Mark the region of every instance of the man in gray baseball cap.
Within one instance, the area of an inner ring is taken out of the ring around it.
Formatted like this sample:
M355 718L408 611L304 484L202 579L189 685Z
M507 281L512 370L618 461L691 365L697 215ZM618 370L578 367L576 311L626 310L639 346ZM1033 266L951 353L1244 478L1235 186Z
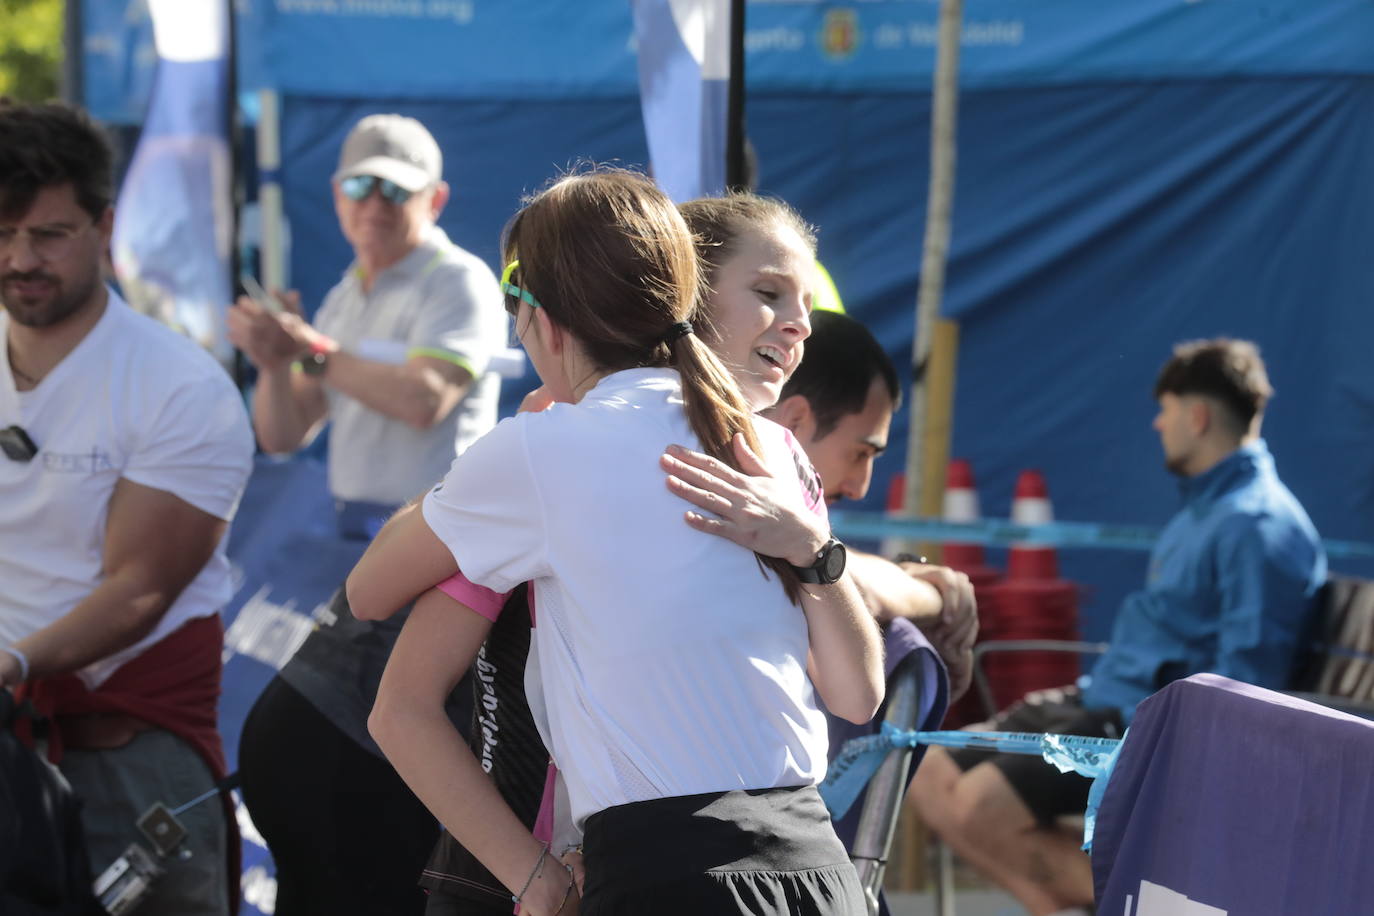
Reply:
M507 343L507 320L495 277L485 263L452 243L435 223L449 196L438 143L420 121L397 114L372 114L358 122L346 137L331 183L340 228L354 250L354 259L309 324L294 292L276 295L280 308L241 296L229 313L230 337L260 371L252 410L258 442L269 453L292 452L308 442L328 418L332 424L327 472L343 538L367 539L393 510L442 479L454 456L495 424L500 382L488 363ZM425 901L416 884L439 828L383 758L365 728L377 683L400 627L359 622L344 608L317 627L258 699L241 735L239 760L245 803L277 862L279 911L295 910L300 900L319 912L419 913ZM387 821L385 830L358 809L359 798ZM300 823L330 824L328 831L301 831ZM455 706L453 716L466 729L466 715Z

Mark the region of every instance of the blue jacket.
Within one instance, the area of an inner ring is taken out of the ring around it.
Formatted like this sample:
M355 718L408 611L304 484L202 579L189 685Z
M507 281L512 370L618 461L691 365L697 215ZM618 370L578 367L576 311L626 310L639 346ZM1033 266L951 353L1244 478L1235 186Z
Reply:
M1185 505L1164 529L1152 553L1146 588L1127 597L1116 618L1109 650L1098 660L1082 699L1086 707L1118 706L1128 722L1137 703L1175 679L1206 671L1270 689L1286 688L1300 640L1305 636L1327 568L1322 544L1305 510L1277 477L1272 457L1262 439L1246 445L1205 472L1181 483Z

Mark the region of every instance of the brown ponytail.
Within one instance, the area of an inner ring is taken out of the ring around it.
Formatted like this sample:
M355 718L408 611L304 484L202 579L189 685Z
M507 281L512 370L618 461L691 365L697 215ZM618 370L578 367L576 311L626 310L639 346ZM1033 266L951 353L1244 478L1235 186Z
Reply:
M752 414L733 377L723 366L712 350L693 333L672 344L674 366L682 376L684 407L690 424L706 452L737 470L739 466L732 444L735 433L742 433L747 444L756 453L762 452L752 422ZM772 569L778 574L789 600L796 604L800 597L800 580L794 568L786 560L755 553L760 565Z
M646 177L627 170L598 168L561 178L528 201L508 226L504 247L504 261L520 260L513 282L537 298L550 319L574 335L589 358L604 371L667 366L680 372L685 414L705 453L739 470L732 444L735 433L742 433L751 450L760 451L749 408L734 379L697 334L686 334L666 343L670 327L684 320L697 324L701 272L692 236L674 204ZM777 572L791 601L799 600L800 583L794 569L782 559L759 556L759 562Z

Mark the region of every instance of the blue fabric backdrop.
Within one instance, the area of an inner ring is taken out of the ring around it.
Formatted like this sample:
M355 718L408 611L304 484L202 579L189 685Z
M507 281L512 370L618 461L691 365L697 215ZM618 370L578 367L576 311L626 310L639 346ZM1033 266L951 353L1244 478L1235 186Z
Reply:
M1154 375L1177 340L1222 333L1253 338L1263 347L1277 392L1265 429L1282 473L1326 537L1374 540L1374 362L1366 353L1374 332L1374 275L1363 247L1374 234L1374 187L1363 164L1374 160L1374 80L1332 76L1177 81L966 92L961 102L960 155L946 313L962 325L953 452L974 462L986 515L1007 515L1016 474L1031 466L1046 473L1060 518L1162 525L1178 503L1150 426ZM759 153L762 188L791 200L821 228L821 254L853 313L871 326L907 377L927 182L928 95L910 93L827 96L753 94L749 100L749 131ZM431 124L443 148L455 199L441 221L456 240L495 264L499 232L521 196L579 157L642 164L647 156L635 97L567 101L405 102L288 98L284 111L284 181L295 240L294 277L313 305L336 280L350 256L333 218L326 180L347 127L365 112L395 108ZM1105 636L1120 596L1143 580L1144 555L1078 550L1061 558L1067 576L1088 586L1082 615L1088 636ZM904 465L906 414L902 412L865 505L879 509L888 477ZM526 386L506 384L507 409Z

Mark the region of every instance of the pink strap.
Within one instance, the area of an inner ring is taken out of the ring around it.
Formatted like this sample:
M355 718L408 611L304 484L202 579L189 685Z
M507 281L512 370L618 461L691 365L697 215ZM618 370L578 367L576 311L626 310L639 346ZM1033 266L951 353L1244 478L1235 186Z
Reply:
M498 618L507 596L471 582L460 571L436 586L440 591L466 606L481 616L493 622Z
M551 759L547 770L545 786L538 813L533 830L534 837L542 843L551 843L553 836L555 797L555 788L557 769L554 763Z

